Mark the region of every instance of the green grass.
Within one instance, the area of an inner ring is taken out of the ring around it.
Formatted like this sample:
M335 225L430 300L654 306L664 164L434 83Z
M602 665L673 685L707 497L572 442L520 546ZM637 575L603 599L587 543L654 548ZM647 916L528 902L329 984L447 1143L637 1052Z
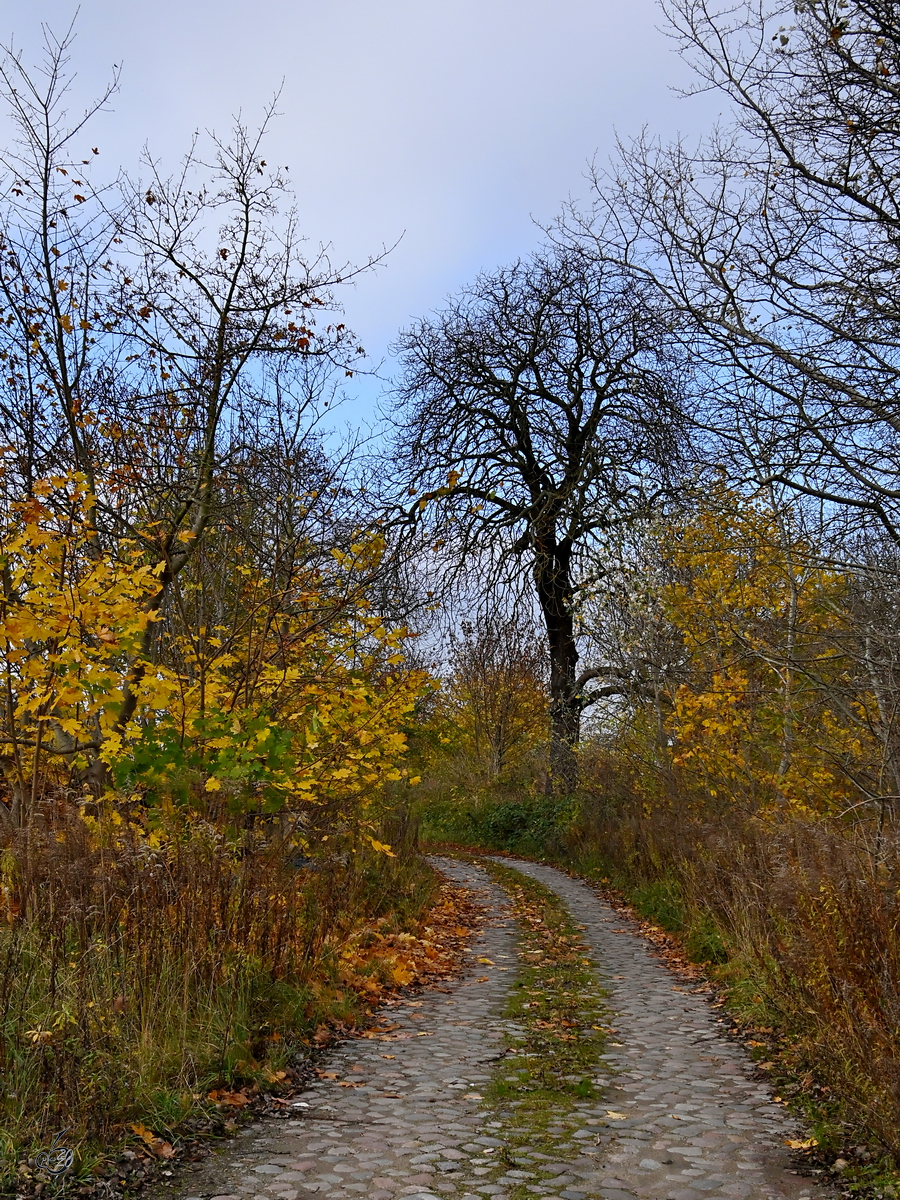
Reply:
M447 842L516 852L529 856L542 856L549 848L562 852L562 836L574 817L573 802L567 798L550 797L540 794L529 794L513 799L482 794L452 795L448 797L432 798L420 811L420 836L423 841Z
M599 1096L607 1069L602 1060L609 1017L604 993L579 931L561 900L548 888L516 871L491 861L476 860L509 895L513 914L520 927L520 967L505 1014L523 1026L523 1033L508 1038L508 1053L499 1064L484 1100L503 1127L498 1135L507 1143L497 1169L508 1169L515 1164L514 1151L525 1146L553 1156L561 1138L559 1126L566 1126L576 1104ZM530 1195L523 1187L510 1190L514 1200Z

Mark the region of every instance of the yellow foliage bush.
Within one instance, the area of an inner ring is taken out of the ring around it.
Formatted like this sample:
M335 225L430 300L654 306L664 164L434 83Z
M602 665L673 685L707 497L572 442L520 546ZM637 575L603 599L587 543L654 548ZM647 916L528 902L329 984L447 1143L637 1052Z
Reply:
M0 729L12 821L21 825L36 802L54 788L77 794L90 781L146 802L174 797L203 809L296 810L298 841L304 828L322 837L350 820L377 846L363 814L383 783L405 775L406 726L417 699L429 685L426 673L405 667L406 630L386 626L353 578L369 570L383 548L374 538L335 554L338 585L315 571L294 582L289 597L278 591L260 568L245 568L233 576L231 607L241 617L229 625L185 622L167 625L160 652L148 656L145 631L158 614L159 569L144 564L139 545L118 543L113 554L99 547L90 514L95 502L79 474L47 480L10 513L0 533L3 579L0 626L4 704L0 710ZM124 703L129 691L137 697L131 713Z
M789 517L760 498L748 499L721 482L699 497L691 515L656 531L657 552L662 566L661 611L681 651L679 662L668 671L655 715L645 705L630 714L622 738L633 760L645 762L644 780L637 768L634 783L649 804L659 803L659 780L699 807L736 806L747 812L789 810L798 814L836 814L877 792L883 774L884 746L879 736L876 698L859 669L853 622L847 604L848 578L823 566L812 548L792 526Z

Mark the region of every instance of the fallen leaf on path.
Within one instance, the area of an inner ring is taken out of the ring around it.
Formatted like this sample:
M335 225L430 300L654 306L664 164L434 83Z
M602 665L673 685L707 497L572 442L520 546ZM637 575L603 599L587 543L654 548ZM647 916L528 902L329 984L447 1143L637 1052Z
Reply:
M165 1160L173 1158L176 1152L171 1144L158 1136L141 1123L131 1124L132 1130L145 1142L154 1156Z
M813 1137L806 1140L788 1139L784 1142L787 1146L793 1149L809 1149L818 1146L818 1139Z
M242 1107L250 1103L250 1098L242 1092L230 1091L226 1089L210 1091L207 1098L220 1105L238 1107Z
M609 1119L614 1120L622 1120L627 1119L627 1115L611 1110L606 1110L606 1115Z

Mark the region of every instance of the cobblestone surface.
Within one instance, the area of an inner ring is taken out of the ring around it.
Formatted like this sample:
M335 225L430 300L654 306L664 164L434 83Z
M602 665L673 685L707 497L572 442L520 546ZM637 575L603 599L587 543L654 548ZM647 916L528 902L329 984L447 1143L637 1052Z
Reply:
M329 1057L327 1069L337 1077L320 1080L294 1101L295 1118L266 1120L251 1127L168 1194L188 1200L343 1200L347 1198L429 1200L507 1200L513 1194L555 1200L644 1200L696 1200L712 1196L740 1200L816 1200L821 1193L790 1172L782 1139L796 1133L784 1112L755 1078L743 1052L724 1037L708 1007L697 997L685 993L630 926L584 885L549 867L506 861L559 893L581 925L602 969L618 1031L607 1057L613 1073L602 1102L584 1102L550 1131L560 1139L552 1157L526 1145L507 1146L512 1115L501 1119L481 1104L481 1092L516 1025L501 1015L517 964L515 930L505 913L504 898L485 873L467 865L440 860L449 875L481 893L492 914L482 937L472 948L472 965L452 987L385 1008L380 1025L392 1027L375 1039L348 1040Z
M600 966L617 1032L607 1044L606 1060L616 1072L606 1092L609 1107L627 1118L613 1121L618 1137L604 1152L599 1194L606 1200L625 1200L632 1196L669 1200L696 1200L713 1195L741 1200L826 1196L826 1191L792 1173L785 1141L801 1132L783 1107L773 1102L770 1088L756 1077L747 1055L725 1035L708 1004L681 986L633 925L600 900L589 887L548 866L504 859L505 866L512 866L554 890L564 900L576 922L585 927L585 938Z
M247 1129L225 1151L207 1162L189 1183L193 1197L227 1196L230 1200L294 1200L313 1196L324 1198L364 1197L368 1200L459 1196L460 1167L475 1171L469 1160L489 1163L500 1143L487 1126L479 1089L488 1082L512 1024L501 1016L517 967L515 930L505 915L505 897L481 870L443 860L441 866L455 879L480 892L490 910L483 936L472 945L472 963L458 982L443 992L429 991L414 1000L383 1008L380 1025L393 1027L376 1040L353 1039L342 1044L328 1058L327 1069L338 1077L319 1081L296 1099L297 1119L269 1119ZM502 1200L502 1185L490 1190Z

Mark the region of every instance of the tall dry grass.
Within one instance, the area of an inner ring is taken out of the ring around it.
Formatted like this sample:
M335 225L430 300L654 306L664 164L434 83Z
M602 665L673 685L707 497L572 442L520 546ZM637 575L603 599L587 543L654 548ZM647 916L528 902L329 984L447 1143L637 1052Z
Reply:
M347 948L362 926L381 931L399 926L428 902L434 877L400 842L396 859L356 847L296 870L276 844L266 845L259 836L195 822L153 837L128 821L89 828L79 818L68 818L19 833L0 854L0 1134L7 1159L67 1127L74 1142L109 1143L129 1120L174 1129L208 1089L278 1067L323 1018L351 1020L362 1007L348 981ZM352 970L379 972L379 960L373 959Z
M613 803L591 802L570 842L570 855L608 870L660 919L682 933L706 957L719 961L715 968L746 1008L773 1022L782 1039L784 1061L809 1092L847 1138L878 1144L900 1164L900 830L879 833L876 824L739 817L705 822L668 808L649 814L620 797Z

